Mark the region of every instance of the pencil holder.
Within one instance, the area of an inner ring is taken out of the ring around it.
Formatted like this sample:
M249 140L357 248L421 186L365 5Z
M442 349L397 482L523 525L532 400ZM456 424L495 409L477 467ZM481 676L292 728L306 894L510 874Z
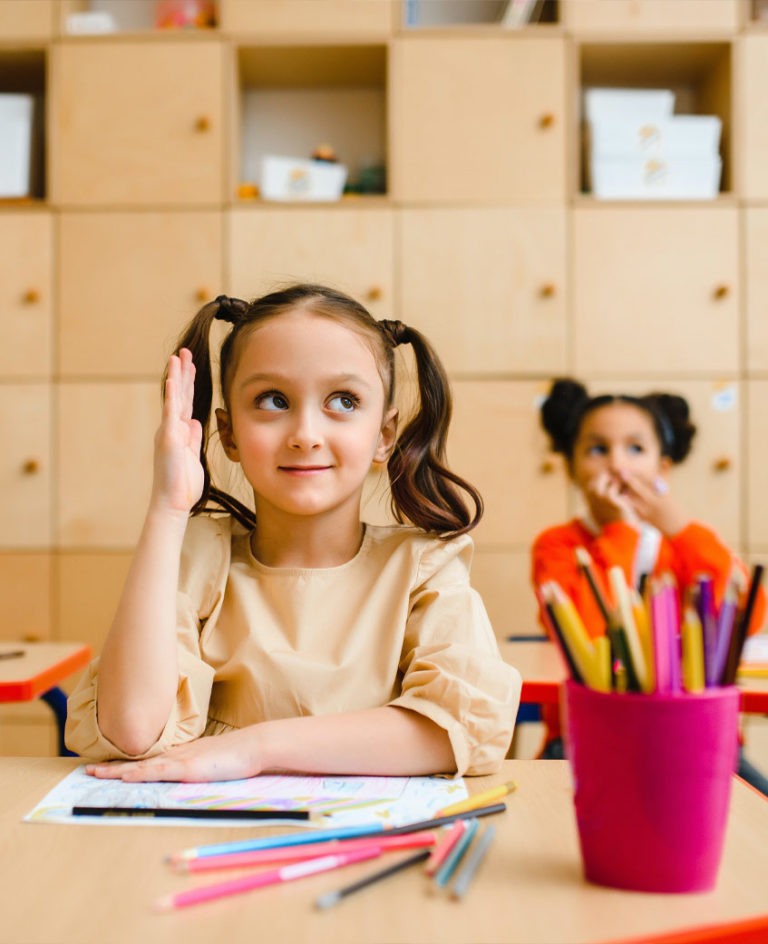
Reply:
M708 689L698 694L633 694L603 693L569 681L564 683L561 703L567 752L575 782L574 802L585 878L600 885L649 892L688 892L709 890L714 886L721 856L733 773L736 767L739 694L734 686Z

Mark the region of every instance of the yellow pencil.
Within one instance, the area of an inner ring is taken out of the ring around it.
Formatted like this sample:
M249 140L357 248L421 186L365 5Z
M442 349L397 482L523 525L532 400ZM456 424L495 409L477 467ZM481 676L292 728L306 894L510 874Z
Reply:
M493 802L503 797L517 789L517 784L514 780L487 790L439 810L433 815L438 816L445 816L472 810Z
M702 692L705 686L703 643L703 634L701 622L693 606L686 606L681 632L682 652L682 664L683 684L686 691L693 692Z
M650 693L656 690L653 651L653 642L651 636L648 611L641 596L634 589L631 593L632 610L645 662L646 674L645 684L641 688L646 693Z
M612 679L611 668L611 652L610 641L608 637L604 635L595 638L593 642L595 650L595 662L597 673L597 681L595 688L600 691L607 692L611 692L611 683Z
M624 628L630 655L638 682L642 691L648 691L648 674L638 632L632 611L629 591L623 570L619 565L610 568L608 573L609 579L614 596L620 625Z
M555 581L551 581L549 585L553 598L553 609L573 659L585 684L592 688L599 689L601 684L601 676L597 665L594 646L588 634L581 618L572 601Z

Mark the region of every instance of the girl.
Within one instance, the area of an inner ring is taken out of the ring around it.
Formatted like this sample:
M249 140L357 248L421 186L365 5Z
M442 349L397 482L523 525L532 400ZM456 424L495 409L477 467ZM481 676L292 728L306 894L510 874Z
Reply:
M297 285L249 303L221 296L194 317L168 364L162 421L156 436L153 488L148 513L117 613L102 652L70 698L67 735L70 748L94 760L123 759L122 763L89 765L93 775L133 781L242 779L268 770L403 775L445 772L484 774L496 769L508 749L520 691L520 675L501 660L483 605L467 581L473 545L466 533L480 520L481 500L474 488L444 467L444 446L452 406L444 370L425 338L399 322L377 322L355 301L323 286ZM212 483L206 454L213 389L208 337L215 318L232 324L219 355L222 408L215 411L220 438L228 459L240 465L253 493L255 513ZM394 393L394 347L410 343L417 363L420 409L398 438ZM387 463L397 527L376 527L360 523L362 486L372 463ZM469 513L461 492L475 505Z
M582 494L586 507L586 516L546 530L536 538L532 551L532 579L535 587L554 579L572 599L592 636L604 633L604 624L584 573L579 569L575 549L583 546L593 559L597 578L616 565L621 567L630 586L639 586L647 576L671 570L680 589L690 586L701 571L713 576L716 603L719 607L734 566L746 575L746 568L710 527L690 519L671 494L668 482L669 470L688 456L696 429L691 420L687 402L681 396L659 393L638 397L620 394L591 397L581 383L570 379L556 380L541 408L542 425L550 437L552 449L564 456L570 478ZM545 756L561 756L557 713L552 711L545 719L549 729ZM757 632L765 618L765 593L760 589L749 632Z

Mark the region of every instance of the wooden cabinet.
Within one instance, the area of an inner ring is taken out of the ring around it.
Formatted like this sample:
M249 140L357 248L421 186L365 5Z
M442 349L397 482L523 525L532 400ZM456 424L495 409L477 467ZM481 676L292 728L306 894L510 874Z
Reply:
M52 275L52 218L50 213L36 210L31 212L0 212L0 309L3 315L4 342L0 348L0 377L7 379L49 378L51 373L52 342L51 329L53 280Z
M768 550L768 489L766 489L766 469L768 469L768 380L758 379L748 381L747 388L748 405L747 410L747 421L745 425L747 465L746 524L746 537L748 546L751 551L765 554Z
M523 381L467 381L453 383L454 409L452 428L449 434L447 452L450 467L479 490L485 503L485 516L472 533L478 548L502 547L508 549L527 548L541 529L565 519L567 511L567 482L559 462L547 454L547 443L539 424L539 409L542 392L542 384Z
M0 553L0 596L3 601L3 620L0 629L0 639L16 641L46 641L52 639L52 554L46 552Z
M625 206L577 207L573 215L572 243L574 368L577 375L608 376L690 376L736 374L739 368L740 346L739 309L739 213L734 207L631 207Z
M131 554L124 552L71 552L58 553L54 562L53 582L57 611L58 637L61 641L76 641L88 643L96 655L100 652L114 616L131 561Z
M47 384L0 385L0 440L3 444L0 466L2 470L3 500L0 506L0 548L46 548L51 543L51 500L50 496L51 474L51 387Z
M507 37L433 37L418 35L395 39L391 51L391 192L397 201L483 203L562 201L565 196L565 86L566 58L565 41L557 38Z
M741 173L740 191L745 199L759 201L768 199L768 99L764 93L768 83L768 34L761 32L740 37L737 43L737 55L736 60L737 78L736 87L739 91L742 139L739 151L740 161L738 165Z
M560 5L562 22L566 29L579 33L619 32L625 34L644 31L682 31L696 34L711 31L728 33L736 30L740 22L743 4L738 0L564 0Z
M56 444L59 460L56 487L57 526L56 541L62 548L131 548L138 539L151 491L153 439L160 417L160 384L156 383L65 383L59 387L56 422Z
M400 315L405 322L423 331L436 347L448 370L455 373L496 374L507 372L539 372L552 375L564 371L566 362L566 216L563 208L405 209L399 212L398 270L401 274Z
M233 209L229 215L229 266L227 281L232 294L251 299L284 284L300 281L329 284L356 298L378 318L391 317L394 303L393 234L393 214L390 208L334 207L329 209L289 207L285 209L251 208Z
M531 581L531 559L529 550L499 550L480 547L476 551L472 563L471 584L480 593L498 640L502 641L513 635L530 635L544 632L538 621L538 607Z
M52 115L56 146L51 152L53 200L66 206L208 206L222 201L224 189L222 82L224 49L218 42L179 38L175 41L65 41L52 48Z
M184 326L200 306L220 292L223 281L222 215L219 211L127 212L63 212L58 219L59 254L58 371L62 377L144 377L156 381L161 376L165 362Z
M746 338L745 350L746 354L746 368L750 371L768 371L768 320L766 316L768 309L768 269L766 265L766 246L768 246L768 208L760 207L749 207L744 210L744 231Z
M53 36L55 13L54 0L0 0L0 36L4 42L15 40L49 40Z
M385 0L257 0L219 0L219 16L221 29L228 34L253 34L262 37L268 35L314 37L330 34L337 38L343 36L361 34L384 37L393 31L396 4Z

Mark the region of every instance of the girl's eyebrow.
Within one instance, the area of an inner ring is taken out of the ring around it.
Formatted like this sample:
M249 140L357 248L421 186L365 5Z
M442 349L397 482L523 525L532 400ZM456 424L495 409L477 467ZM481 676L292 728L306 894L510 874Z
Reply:
M248 376L239 384L239 388L243 389L255 383L267 383L277 386L289 386L295 382L295 377L279 373L257 372ZM321 378L320 382L323 386L334 387L353 385L364 388L368 390L373 389L371 385L363 376L353 373L341 373Z

